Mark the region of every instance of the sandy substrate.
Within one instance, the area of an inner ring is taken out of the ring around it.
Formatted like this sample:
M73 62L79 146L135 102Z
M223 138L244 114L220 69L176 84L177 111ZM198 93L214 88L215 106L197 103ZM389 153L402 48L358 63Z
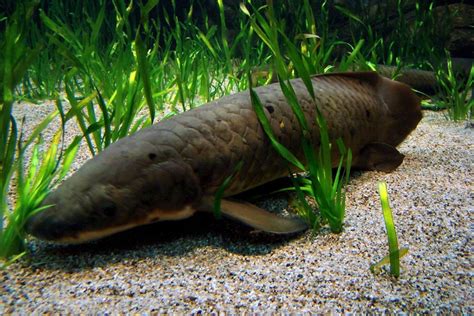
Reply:
M33 313L126 312L212 312L225 311L234 313L251 312L450 312L470 314L474 312L473 272L474 158L474 129L465 127L464 123L447 122L440 113L427 112L418 129L399 147L407 159L394 173L365 172L354 175L348 188L346 225L343 234L336 235L324 230L317 237L307 233L289 238L280 238L254 233L239 224L227 220L218 222L210 216L201 215L185 221L161 223L136 229L95 243L77 246L57 246L34 240L30 243L31 261L21 260L0 273L0 314L11 313L26 314ZM387 242L377 191L377 181L387 181L400 245L409 247L409 253L402 260L402 273L398 280L389 276L387 267L378 276L369 272L369 266L387 254ZM20 103L16 115L26 112L28 127L51 110L51 105L29 107ZM87 151L81 151L75 169L87 158Z

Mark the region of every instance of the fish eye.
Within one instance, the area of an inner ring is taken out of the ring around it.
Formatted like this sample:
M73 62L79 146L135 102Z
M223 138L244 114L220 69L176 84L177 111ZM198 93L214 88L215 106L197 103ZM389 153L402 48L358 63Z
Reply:
M107 217L111 217L115 215L116 211L117 208L115 203L111 201L106 201L102 207L102 211Z

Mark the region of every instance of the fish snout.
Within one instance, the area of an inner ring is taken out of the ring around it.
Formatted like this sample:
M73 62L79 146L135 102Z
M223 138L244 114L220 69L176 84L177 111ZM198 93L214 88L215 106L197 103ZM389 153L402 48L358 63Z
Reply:
M31 235L39 239L50 241L60 241L66 237L73 235L77 232L79 228L77 224L71 221L69 221L58 216L55 208L51 207L43 211L41 211L29 217L26 222L25 227L26 232Z

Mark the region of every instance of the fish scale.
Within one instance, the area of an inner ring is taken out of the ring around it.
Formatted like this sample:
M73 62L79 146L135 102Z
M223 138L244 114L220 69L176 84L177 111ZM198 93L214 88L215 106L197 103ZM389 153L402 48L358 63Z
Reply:
M241 92L200 107L157 125L157 136L161 130L178 130L187 143L194 150L186 150L179 152L183 160L190 164L193 168L211 163L211 167L204 169L208 172L212 172L213 176L210 180L205 172L197 174L203 187L207 188L204 193L212 193L219 187L223 180L230 175L241 159L244 163L242 170L236 177L226 192L226 195L234 195L243 189L248 189L285 175L287 171L287 164L272 147L261 127L253 111L248 92ZM323 77L319 76L312 79L315 86L322 87L316 95L316 104L321 110L324 117L328 118L330 135L334 138L343 136L346 144L350 147L355 140L350 138L349 127L345 122L344 115L350 116L352 122L356 122L352 128L365 131L370 123L364 115L364 108L376 113L375 107L380 101L368 84L351 78ZM303 159L300 141L301 130L294 114L284 98L278 84L256 89L264 107L272 106L274 110L271 114L266 110L276 137L301 159ZM292 83L306 117L314 142L319 143L319 133L315 121L315 107L301 80L296 80ZM206 136L210 130L219 130L217 121L226 122L226 130L233 134L231 143L219 143ZM280 122L285 119L291 128L280 128ZM197 148L205 148L210 155L205 154ZM326 104L319 95L325 95L327 100ZM351 89L347 89L347 84L351 82ZM214 111L217 106L221 111ZM356 112L352 109L363 109ZM228 157L229 150L233 154ZM285 100L277 103L276 100Z

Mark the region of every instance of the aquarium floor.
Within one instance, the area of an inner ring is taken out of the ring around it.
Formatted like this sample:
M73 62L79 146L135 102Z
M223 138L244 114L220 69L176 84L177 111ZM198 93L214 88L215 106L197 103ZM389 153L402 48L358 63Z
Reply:
M425 112L425 116L417 129L399 148L406 156L404 163L393 173L364 172L354 174L348 187L346 224L343 234L335 235L325 230L315 237L308 233L290 238L277 238L260 234L227 220L218 222L209 216L201 215L185 221L161 223L137 229L94 243L75 246L59 246L31 240L29 260L23 259L0 272L0 314L11 313L19 314L60 312L64 313L169 312L178 313L227 311L232 313L257 312L451 312L470 314L474 312L473 292L474 138L474 128L465 128L465 123L446 122L442 113ZM403 258L401 275L398 280L389 276L387 266L376 276L369 271L369 266L387 254L387 240L377 190L377 181L387 181L400 245L409 248L409 253ZM51 104L37 105L17 104L15 116L27 115L25 126L33 126L37 120L51 111ZM76 168L88 157L85 149L78 158Z

